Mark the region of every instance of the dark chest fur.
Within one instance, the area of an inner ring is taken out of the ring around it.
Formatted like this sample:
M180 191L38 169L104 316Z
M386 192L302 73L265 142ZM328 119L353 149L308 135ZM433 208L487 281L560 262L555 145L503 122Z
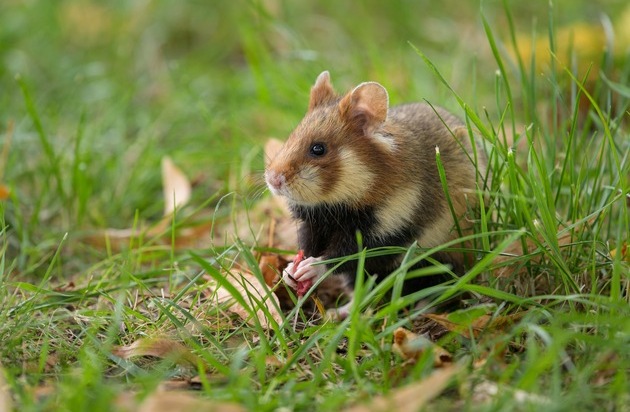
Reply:
M357 241L357 232L361 232L362 246L369 249L386 246L408 246L413 242L417 233L413 226L403 227L395 233L384 236L372 236L378 223L373 208L352 209L345 206L323 207L312 207L292 206L293 216L300 221L298 236L300 248L304 250L306 256L320 256L326 259L338 258L354 254L360 250ZM373 275L377 274L381 277L386 275L398 267L399 255L388 255L367 259L365 265L367 272ZM353 275L356 271L356 261L349 261L336 271Z

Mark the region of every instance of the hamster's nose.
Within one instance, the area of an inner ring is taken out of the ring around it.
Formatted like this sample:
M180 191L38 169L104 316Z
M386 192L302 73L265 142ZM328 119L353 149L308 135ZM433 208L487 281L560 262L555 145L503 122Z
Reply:
M273 171L267 171L265 175L267 184L273 192L279 192L283 189L286 184L286 179L284 174Z

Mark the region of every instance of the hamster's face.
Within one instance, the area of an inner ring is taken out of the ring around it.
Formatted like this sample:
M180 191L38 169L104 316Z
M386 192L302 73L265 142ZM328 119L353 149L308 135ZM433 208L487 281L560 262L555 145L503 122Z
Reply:
M291 135L277 155L269 163L265 172L266 183L274 195L282 196L296 204L311 206L326 204L360 204L373 183L374 176L360 156L359 139L354 138L351 132L347 130L334 113L335 107L328 107L309 112Z

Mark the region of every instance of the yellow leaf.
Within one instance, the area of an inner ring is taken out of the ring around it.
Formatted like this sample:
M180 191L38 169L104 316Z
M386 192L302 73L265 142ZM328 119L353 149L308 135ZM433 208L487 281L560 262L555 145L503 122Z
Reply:
M387 412L391 411L402 412L413 412L421 410L427 405L427 403L439 395L448 385L451 380L462 368L460 365L451 365L436 370L426 378L422 380L397 389L386 395L379 396L370 400L368 404L359 405L345 409L346 412Z
M143 401L138 409L139 412L172 412L170 411L193 412L205 411L212 412L240 412L245 411L245 408L238 404L225 402L218 402L214 400L206 399L188 392L175 391L171 392L165 392L157 391L149 396Z
M475 384L472 390L472 401L476 404L483 404L492 402L495 398L505 398L507 394L511 394L516 405L521 405L526 404L531 406L535 405L542 406L551 405L551 400L543 396L531 393L487 380L483 381ZM467 382L461 387L464 392L470 391L470 382Z
M192 187L187 177L172 161L169 157L162 157L162 177L164 201L164 216L170 216L175 210L180 208L186 204L190 199L192 191Z
M628 253L628 243L624 242L621 247L620 250L621 256L621 260L625 261L629 263L630 263L630 253ZM614 249L610 251L610 255L612 259L616 259L615 258L618 252L617 249Z
M8 187L3 184L0 184L0 200L4 200L8 199L10 195L10 191Z
M264 307L274 321L279 324L282 323L282 316L279 311L279 302L277 297L262 285L256 276L249 272L241 272L234 274L229 272L224 274L240 295L244 300L252 306L246 307L240 304L229 291L213 282L215 284L211 288L214 294L213 298L219 304L229 304L228 310L236 314L251 325L255 325L255 321L252 317L252 312L254 312L261 326L268 330L271 326L271 320L266 316Z
M6 382L4 369L0 363L0 411L9 411L13 410L13 406L12 397L10 392L8 383Z
M181 363L186 362L196 366L199 360L189 349L180 343L169 339L161 338L142 338L129 345L114 348L112 352L115 355L124 359L142 356L149 356L172 359L174 362Z
M452 355L446 350L430 341L430 340L418 335L404 328L398 328L394 333L394 342L392 348L394 352L399 354L405 361L414 360L418 360L426 350L432 350L434 357L434 366L439 367L452 363Z
M485 330L494 330L506 328L512 325L523 316L523 313L516 313L516 314L501 316L493 316L488 314L480 316L468 324L464 324L453 321L449 316L451 314L430 314L424 315L425 317L435 321L450 331L455 332L469 339L471 338L471 330L474 337L478 337L481 332Z
M119 250L130 245L131 240L140 238L149 239L158 238L159 243L171 244L172 240L169 229L174 211L186 205L190 199L192 191L192 185L185 175L172 161L169 157L163 157L161 171L162 175L164 204L164 217L158 222L147 228L139 227L124 229L109 228L86 236L86 240L96 246L103 247L107 245L115 250ZM178 228L174 242L174 246L178 248L194 246L199 239L205 238L212 228L212 223L203 223L196 226Z

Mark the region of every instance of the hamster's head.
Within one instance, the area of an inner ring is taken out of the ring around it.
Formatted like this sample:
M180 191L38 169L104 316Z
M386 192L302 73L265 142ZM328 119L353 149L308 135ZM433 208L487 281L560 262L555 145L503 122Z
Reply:
M388 106L388 94L384 87L374 82L363 83L344 96L338 96L331 85L329 73L326 71L319 75L311 91L308 112L273 159L269 159L265 173L266 183L273 194L285 197L290 203L307 206L329 204L362 205L373 194L371 190L378 178L379 159L391 152L395 143L392 137L380 132L387 118Z

